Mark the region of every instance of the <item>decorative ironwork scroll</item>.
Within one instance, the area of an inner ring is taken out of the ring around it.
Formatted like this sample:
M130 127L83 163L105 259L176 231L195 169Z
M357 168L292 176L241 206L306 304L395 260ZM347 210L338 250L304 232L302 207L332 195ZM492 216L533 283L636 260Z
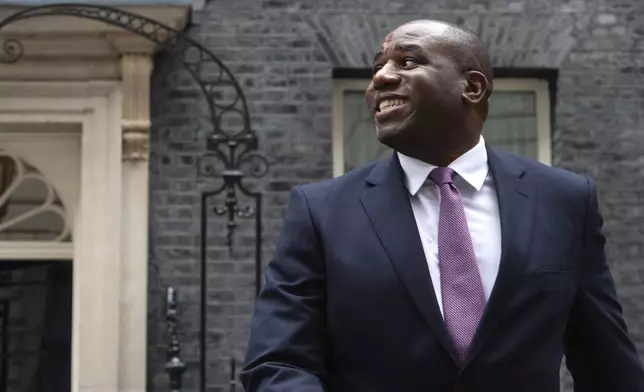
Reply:
M211 178L222 178L224 183L218 189L202 191L201 232L201 258L200 351L200 391L206 392L207 378L206 366L207 358L206 326L207 261L206 250L208 201L225 194L224 204L214 208L215 214L226 217L228 249L233 250L233 235L237 225L237 218L255 217L256 246L255 251L255 290L259 292L262 266L261 254L262 242L261 208L262 194L249 190L244 184L244 168L248 168L252 177L262 177L268 172L268 161L258 151L258 138L251 125L247 103L239 83L227 67L211 52L202 45L184 34L164 24L144 16L108 6L73 3L33 6L19 11L0 21L0 30L6 26L22 20L51 16L68 16L94 20L123 29L153 42L180 63L189 73L207 104L208 112L207 147L208 152L198 164L200 172ZM1 63L17 63L24 54L24 47L18 40L8 39L2 44ZM242 207L237 199L240 194L255 199L254 207ZM219 176L213 165L201 165L212 158L225 168Z

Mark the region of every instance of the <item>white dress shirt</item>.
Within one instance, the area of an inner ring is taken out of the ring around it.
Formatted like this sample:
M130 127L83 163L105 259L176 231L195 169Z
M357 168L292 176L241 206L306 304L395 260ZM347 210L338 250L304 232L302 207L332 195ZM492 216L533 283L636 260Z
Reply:
M454 184L459 191L464 207L465 214L476 257L486 301L489 299L493 287L499 270L501 251L501 229L498 203L493 176L489 174L487 153L483 136L477 145L449 165L456 173L454 177ZM400 163L404 172L406 185L410 195L411 204L418 229L440 311L443 312L438 253L438 232L440 197L440 189L427 176L436 167L416 159L398 153Z

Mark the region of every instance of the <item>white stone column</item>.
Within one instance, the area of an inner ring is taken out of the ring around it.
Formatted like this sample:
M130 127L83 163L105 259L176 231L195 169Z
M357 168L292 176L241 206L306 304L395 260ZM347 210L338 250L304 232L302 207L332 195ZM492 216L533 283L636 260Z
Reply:
M77 229L74 234L74 288L72 361L72 392L118 392L121 331L120 330L121 313L119 301L120 293L121 262L120 258L121 242L121 192L121 130L119 122L122 106L121 95L118 89L106 97L94 97L86 99L87 103L84 109L83 130L81 146L81 187Z
M122 217L120 303L120 327L119 392L145 392L146 388L147 317L148 236L148 208L149 176L148 159L150 118L149 113L150 79L153 66L151 54L123 54L121 62L123 105L122 129L123 133L122 180Z

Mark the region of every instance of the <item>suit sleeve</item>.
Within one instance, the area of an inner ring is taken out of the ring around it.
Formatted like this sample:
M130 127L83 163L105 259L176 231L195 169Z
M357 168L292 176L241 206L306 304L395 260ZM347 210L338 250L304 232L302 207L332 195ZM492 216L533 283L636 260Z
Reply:
M275 257L269 264L265 273L265 285L258 298L251 326L251 336L245 365L241 373L241 380L246 392L322 392L326 375L325 362L325 337L326 333L325 300L326 291L324 259L305 195L299 187L291 191L291 201L285 213L284 227L279 239Z
M636 349L628 334L612 276L606 261L604 246L606 241L602 231L603 221L599 212L595 185L591 179L587 179L588 191L584 235L584 241L578 290L570 317L566 333L565 350L567 358L567 366L573 377L576 392L644 392L644 372Z

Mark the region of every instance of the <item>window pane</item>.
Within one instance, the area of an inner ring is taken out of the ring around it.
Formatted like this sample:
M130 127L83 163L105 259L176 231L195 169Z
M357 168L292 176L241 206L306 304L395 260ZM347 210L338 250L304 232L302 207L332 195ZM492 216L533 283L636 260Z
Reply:
M486 141L491 145L515 154L537 159L538 155L536 106L536 94L532 91L496 91L490 98L490 108L483 132ZM343 121L344 143L344 168L345 172L364 164L380 159L389 153L389 148L380 144L376 136L374 124L368 109L364 103L364 91L346 90L343 96L344 117Z
M389 148L381 144L377 138L374 124L369 111L364 100L364 92L360 91L345 91L344 96L344 122L343 126L344 134L344 168L346 172L361 165L378 159L389 153Z
M535 92L519 91L502 91L493 93L490 99L490 108L483 132L486 141L491 145L515 154L537 159L537 128L535 98Z

